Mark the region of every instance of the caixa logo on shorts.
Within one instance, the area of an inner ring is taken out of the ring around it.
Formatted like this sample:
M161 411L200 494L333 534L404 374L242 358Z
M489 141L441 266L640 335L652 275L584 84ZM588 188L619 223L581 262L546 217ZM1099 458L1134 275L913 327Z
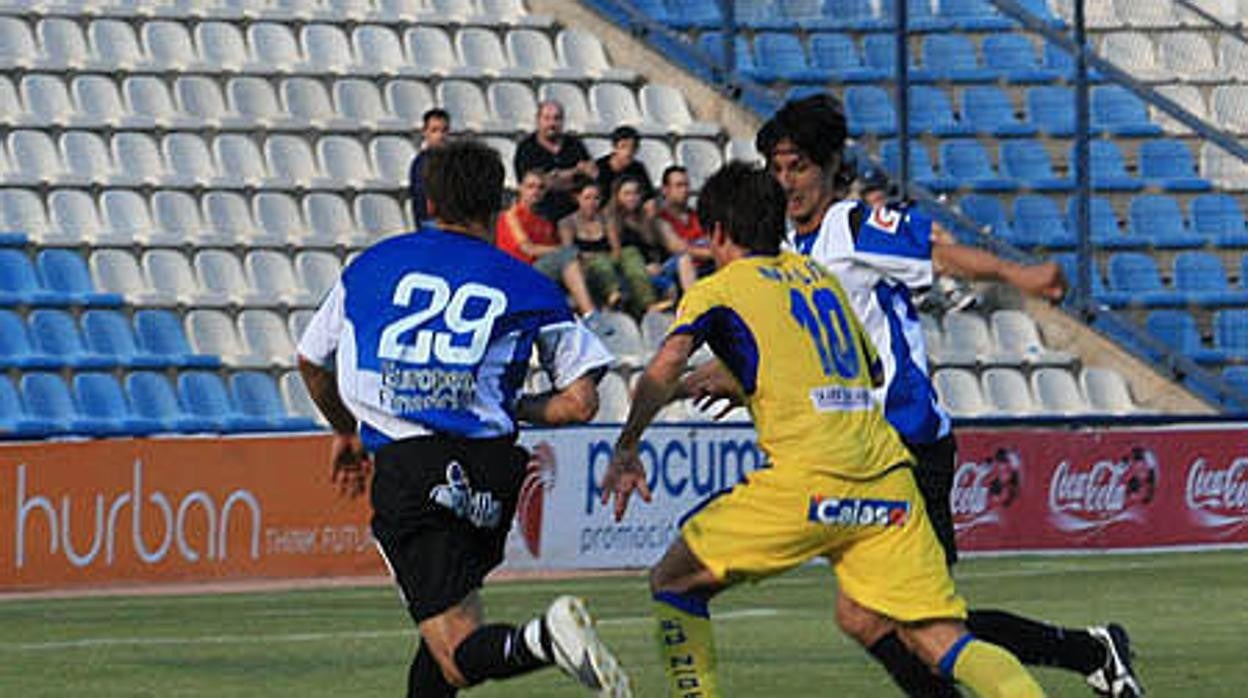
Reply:
M1248 524L1248 457L1238 457L1224 468L1209 465L1204 458L1199 458L1189 467L1186 484L1185 499L1188 510L1197 523L1208 528L1225 528L1232 531Z
M981 525L999 523L1002 517L1002 512L1018 499L1021 486L1021 463L1017 452L1011 449L1000 448L991 456L979 462L972 461L961 464L956 471L950 496L950 505L956 530L967 530Z
M462 465L456 461L451 461L446 468L446 483L435 486L431 490L429 496L434 503L447 509L457 517L465 519L478 528L496 528L501 520L502 506L490 492L474 492L471 488L467 475Z
M1158 468L1155 455L1147 449L1133 448L1127 455L1116 460L1104 459L1082 466L1063 460L1055 470L1050 481L1048 504L1052 521L1060 530L1074 532L1100 529L1121 521L1143 520L1144 510L1154 500L1158 479Z
M820 495L811 496L808 512L808 521L825 525L852 526L873 526L877 527L904 526L908 519L910 510L910 502L893 500L846 498L827 497Z

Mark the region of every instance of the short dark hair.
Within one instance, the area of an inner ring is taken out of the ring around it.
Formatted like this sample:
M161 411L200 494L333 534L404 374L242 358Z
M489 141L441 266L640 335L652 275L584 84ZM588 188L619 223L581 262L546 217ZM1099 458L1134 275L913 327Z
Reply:
M632 140L639 143L640 138L640 134L634 127L626 125L616 127L610 135L612 146L622 140Z
M687 168L681 165L672 164L666 167L662 173L661 182L661 186L667 186L669 177L670 175L678 173L683 173L687 174Z
M459 224L473 222L489 225L493 217L501 208L504 186L504 167L499 155L494 149L474 139L453 141L444 147L427 152L422 170L428 200L433 204L436 217L445 222Z
M786 197L781 187L770 173L754 165L740 161L733 161L719 169L703 184L697 206L697 215L704 229L708 230L721 223L729 240L753 252L768 255L778 254L785 233L786 217Z
M599 189L601 195L602 189L600 184L596 179L580 174L576 174L572 181L570 191L574 196L578 196L587 187L592 186Z
M434 119L440 119L446 121L449 126L451 119L449 112L444 109L435 107L424 112L422 116L422 126L427 127L430 121Z
M786 102L776 114L761 128L756 137L756 148L769 162L776 146L783 140L788 139L815 164L825 169L840 165L842 152L847 135L847 123L842 105L836 97L827 93L820 93L797 100Z

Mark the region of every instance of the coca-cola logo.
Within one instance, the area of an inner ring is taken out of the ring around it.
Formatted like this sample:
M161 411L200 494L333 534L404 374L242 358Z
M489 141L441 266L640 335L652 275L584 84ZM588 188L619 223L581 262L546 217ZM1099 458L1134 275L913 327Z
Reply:
M1097 530L1122 521L1143 519L1143 508L1153 500L1156 491L1158 472L1155 456L1149 450L1136 448L1119 460L1104 459L1082 467L1069 461L1062 461L1055 470L1050 482L1048 503L1052 520L1059 529L1070 532Z
M961 464L955 472L950 497L950 505L956 530L961 531L987 524L995 524L1000 522L1003 510L1010 506L1019 496L1021 481L1021 465L1017 454L1014 450L1000 449L992 457L980 462L971 461Z
M1234 530L1248 523L1248 457L1238 457L1225 468L1219 469L1211 466L1202 458L1198 459L1189 467L1186 484L1185 500L1190 513L1198 524L1212 528L1226 528Z

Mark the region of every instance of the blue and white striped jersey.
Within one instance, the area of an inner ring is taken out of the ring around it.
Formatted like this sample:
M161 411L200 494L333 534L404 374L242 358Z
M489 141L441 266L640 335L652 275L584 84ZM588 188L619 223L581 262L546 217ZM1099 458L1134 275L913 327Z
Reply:
M301 356L323 366L336 354L336 381L344 402L361 423L361 439L370 452L393 440L437 433L469 438L491 438L515 433L514 406L536 345L541 365L549 372L556 388L565 388L582 375L611 363L612 357L598 339L573 316L561 291L543 275L480 239L427 226L417 232L383 240L362 253L345 270L312 319L298 345Z
M926 349L919 316L912 300L912 292L931 286L933 279L931 236L932 220L916 209L891 205L874 209L858 200L845 200L830 206L818 230L802 236L790 229L787 242L792 249L808 255L832 271L841 282L868 335L878 351L884 367L885 385L876 391L876 397L884 406L886 418L909 444L930 444L951 432L950 417L938 404L935 390L927 373Z

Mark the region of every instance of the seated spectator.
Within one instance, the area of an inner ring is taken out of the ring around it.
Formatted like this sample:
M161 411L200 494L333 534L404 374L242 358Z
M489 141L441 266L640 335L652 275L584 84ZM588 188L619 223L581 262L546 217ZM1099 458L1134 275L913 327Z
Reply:
M531 170L522 175L517 201L498 217L496 227L496 243L500 249L529 264L552 280L561 284L571 297L579 313L590 323L597 308L590 295L575 246L561 244L553 224L537 214L533 209L545 194L545 179L541 171Z
M639 182L643 201L649 203L654 200L655 193L650 176L644 164L635 158L641 141L638 132L631 126L619 126L611 133L612 151L596 160L598 172L597 179L601 192L613 192L615 183L622 178L633 178Z
M616 178L610 201L606 207L606 219L610 236L618 240L621 248L621 258L620 270L628 287L627 308L630 313L638 317L655 304L656 298L655 280L662 279L662 268L669 255L654 224L654 219L647 215L643 207L641 182L633 177Z
M538 106L536 130L517 145L514 161L514 171L519 174L535 168L546 175L546 190L542 200L533 208L537 213L552 222L557 223L577 209L572 190L574 181L583 177L597 177L597 168L580 138L564 132L564 109L557 100L544 100Z
M616 308L625 300L625 295L635 295L648 289L653 293L640 255L635 251L626 254L613 227L608 225L600 206L600 191L596 182L588 177L577 180L573 188L578 209L559 222L559 235L563 244L576 246L591 294L600 305Z
M686 291L701 277L714 272L714 262L709 245L709 238L701 226L695 211L689 207L690 181L685 167L671 164L663 173L661 185L662 202L658 209L655 223L664 243L672 257L665 263L663 272L668 284L673 283L672 278L678 280L682 291Z

